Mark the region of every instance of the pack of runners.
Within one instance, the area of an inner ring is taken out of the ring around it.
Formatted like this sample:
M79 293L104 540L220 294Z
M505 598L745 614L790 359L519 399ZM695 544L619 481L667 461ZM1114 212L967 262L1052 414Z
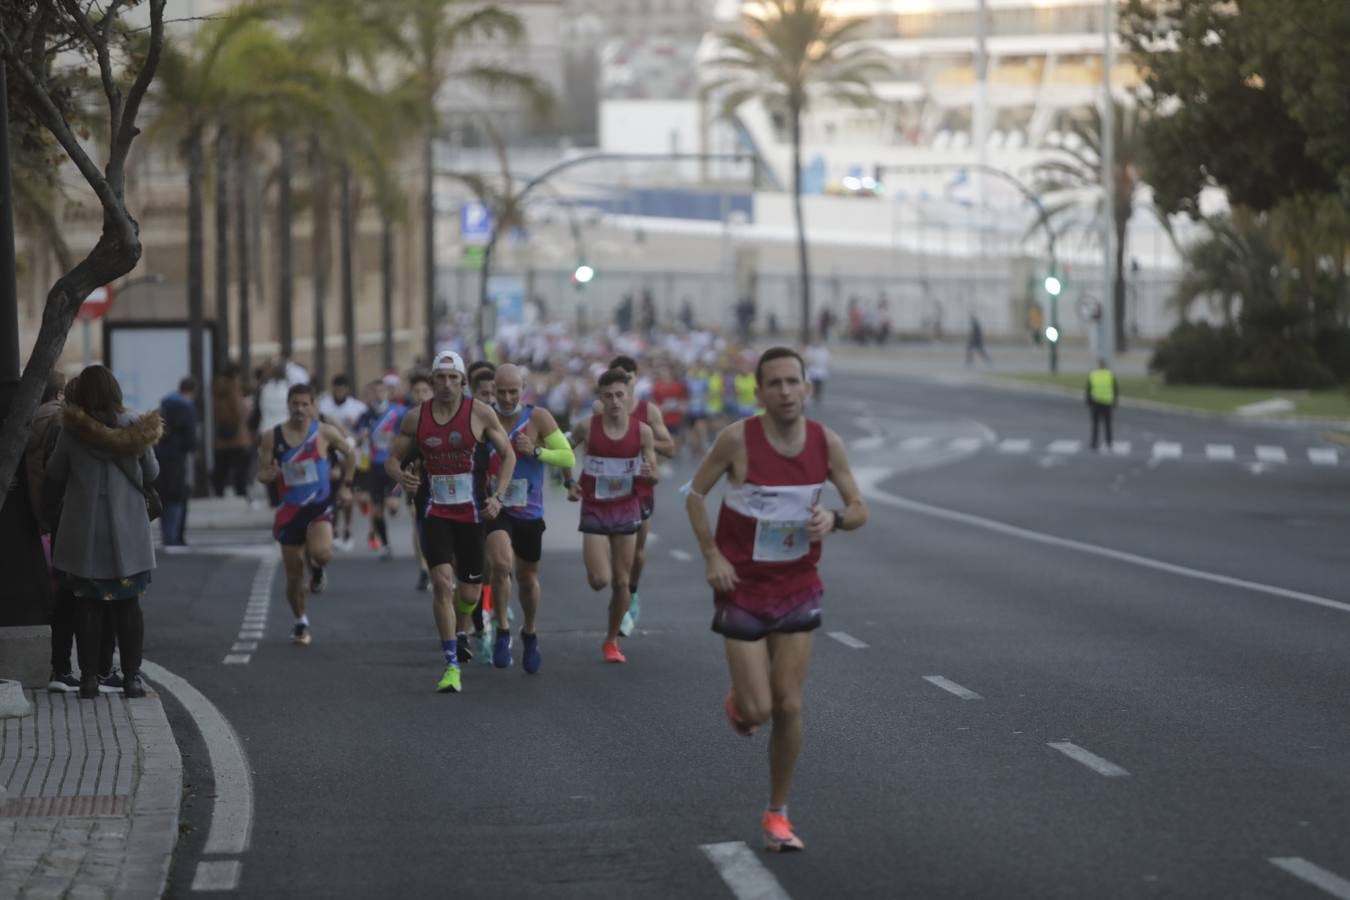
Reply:
M538 632L546 483L554 472L577 505L585 572L592 591L609 591L602 660L626 663L619 641L633 632L641 612L638 590L660 477L684 445L701 461L684 491L686 510L713 593L712 630L723 637L730 680L722 711L735 733L748 738L770 721L770 798L761 820L766 850L803 850L787 816L788 794L802 738L801 697L824 592L817 568L826 534L862 527L868 515L839 436L804 415L813 388L801 355L782 347L749 357L660 358L643 373L632 355L570 360L541 372L512 364L465 363L458 352L442 351L427 374L412 375L405 394L397 377L368 385L365 401L355 401L340 378L320 404L306 385L290 389L287 420L263 436L259 480L277 485L280 499L273 536L281 544L296 645L312 642L305 596L323 591L334 544L334 514L342 526L339 546L350 547L354 488L371 518L370 546L389 558L387 519L409 497L420 589L430 586L443 666L435 690L452 694L463 690L462 665L475 657L498 668L510 668L518 651L524 672L539 673L543 659ZM724 479L726 484L714 527L706 511L705 498ZM821 502L827 481L836 487L844 507L828 511ZM513 635L511 602L516 593L524 621Z

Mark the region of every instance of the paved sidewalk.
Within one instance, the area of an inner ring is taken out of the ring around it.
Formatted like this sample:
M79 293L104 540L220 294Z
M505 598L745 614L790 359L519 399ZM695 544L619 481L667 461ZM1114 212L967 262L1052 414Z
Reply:
M100 695L96 700L80 701L76 694L56 694L40 690L26 692L35 707L32 716L0 720L0 898L145 898L162 896L177 837L182 786L180 754L158 696L150 691L144 699L126 700L119 694Z

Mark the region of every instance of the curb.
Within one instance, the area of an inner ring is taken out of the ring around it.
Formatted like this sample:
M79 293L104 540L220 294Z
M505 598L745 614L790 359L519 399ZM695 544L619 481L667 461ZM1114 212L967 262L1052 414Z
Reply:
M179 812L182 798L182 766L181 755L157 691L148 691L145 699L127 701L127 707L136 734L139 771L133 802L125 861L114 894L119 900L162 896L166 888L169 871L178 837Z

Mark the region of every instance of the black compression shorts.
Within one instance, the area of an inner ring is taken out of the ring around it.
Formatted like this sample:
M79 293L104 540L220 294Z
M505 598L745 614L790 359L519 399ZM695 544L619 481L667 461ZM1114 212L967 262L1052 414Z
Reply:
M470 584L482 584L485 566L484 543L484 524L453 521L436 516L427 516L422 527L422 551L429 567L452 564L458 581Z
M542 556L542 537L546 526L543 518L535 519L518 518L501 512L496 518L488 521L486 525L486 534L491 534L498 531L503 531L509 534L513 551L518 559L531 563L538 563Z

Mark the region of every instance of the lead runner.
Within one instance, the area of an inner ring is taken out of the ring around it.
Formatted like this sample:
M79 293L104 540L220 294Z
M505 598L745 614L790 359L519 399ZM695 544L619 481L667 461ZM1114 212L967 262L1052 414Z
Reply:
M815 631L820 626L823 586L817 571L822 539L831 532L857 529L866 523L868 513L849 465L844 444L836 433L803 415L810 392L801 355L787 347L767 349L756 364L756 398L765 411L723 428L691 481L685 507L705 561L707 578L714 591L713 630L724 637L731 684L723 709L735 733L748 737L771 718L773 723L769 746L770 798L762 817L764 849L774 852L806 849L788 819L788 794L802 739L801 699ZM705 497L725 474L729 481L713 535L705 507ZM826 480L835 485L845 505L841 510L827 510L821 503Z

